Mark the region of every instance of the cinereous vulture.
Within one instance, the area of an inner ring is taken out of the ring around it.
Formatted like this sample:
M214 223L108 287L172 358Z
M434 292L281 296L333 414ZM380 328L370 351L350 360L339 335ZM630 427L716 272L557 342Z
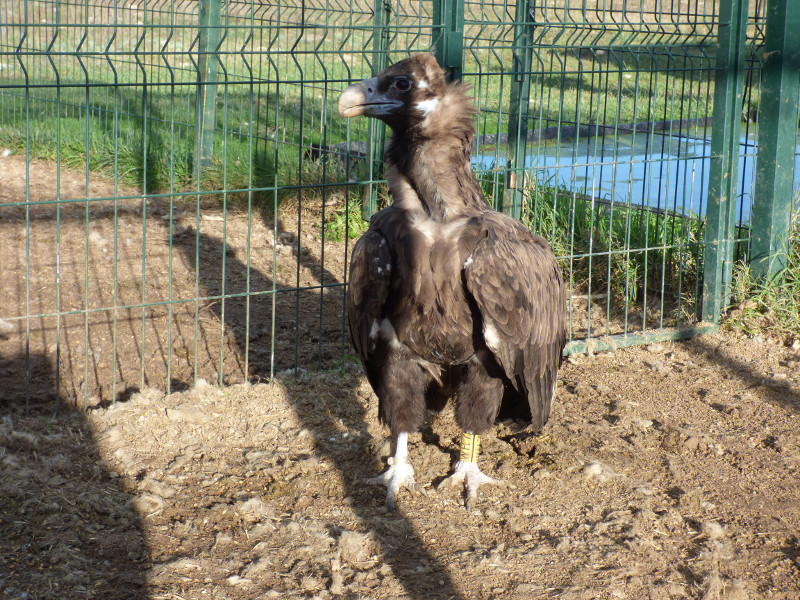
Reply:
M387 485L387 505L393 510L400 487L415 490L414 471L408 456L407 435L422 425L427 409L440 410L454 397L456 421L463 432L460 459L443 485L464 484L468 509L474 504L481 483L504 483L482 473L477 464L480 437L500 416L526 419L532 431L541 428L548 418L566 338L565 289L555 255L546 240L534 234L516 220L489 207L470 164L476 110L463 83L447 83L442 69L431 54L418 54L394 64L376 76L348 87L339 98L338 111L344 119L364 115L384 121L393 131L385 149L385 171L393 204L373 215L369 228L353 248L347 296L347 314L351 339L379 401L379 415L395 439L395 453L385 474L373 480Z

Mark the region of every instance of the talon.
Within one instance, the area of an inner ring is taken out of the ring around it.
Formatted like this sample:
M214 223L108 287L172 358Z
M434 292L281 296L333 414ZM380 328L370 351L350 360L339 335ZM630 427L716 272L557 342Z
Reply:
M386 501L387 507L390 511L394 511L396 504L396 498L399 491L403 486L413 492L418 491L414 477L414 471L412 465L407 462L396 461L390 461L391 464L388 470L379 476L366 480L370 484L383 484L387 486L387 497Z
M479 486L485 484L499 485L505 487L510 486L507 482L487 476L478 468L477 463L469 461L458 461L455 466L453 474L443 480L436 488L441 489L454 486L458 484L464 483L466 493L465 506L467 510L472 510L476 500Z
M466 474L463 470L461 471L458 470L458 465L462 463L459 461L456 465L456 470L454 470L453 474L447 477L440 482L437 487L437 490L441 490L452 487L464 482Z

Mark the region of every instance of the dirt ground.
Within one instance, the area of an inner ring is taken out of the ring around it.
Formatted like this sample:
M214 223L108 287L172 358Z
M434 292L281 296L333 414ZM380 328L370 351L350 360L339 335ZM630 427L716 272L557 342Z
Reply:
M483 440L483 471L509 481L511 488L483 487L474 511L466 511L459 492L435 490L456 459L459 433L448 409L410 439L410 458L427 496L401 492L395 514L384 509L385 489L365 482L383 470L390 446L377 418L376 402L357 365L342 356L341 294L347 245L323 244L302 210L295 215L302 228L231 214L225 232L212 205L198 212L136 197L135 190L113 190L108 182L90 182L91 197L129 194L130 199L96 203L63 205L60 232L52 216L52 165L33 163L42 187L30 190L41 205L0 207L1 258L0 317L7 324L0 332L0 576L1 598L247 599L251 598L654 599L797 599L800 593L800 340L749 339L730 332L588 356L571 356L563 365L551 420L537 437L526 436L515 422L502 422ZM254 298L249 308L256 331L245 329L247 304L213 297L245 286L248 271L259 289L308 288ZM19 200L19 162L6 162L0 173L0 204ZM25 298L36 315L76 309L61 319L45 316L32 323L28 355L22 354ZM88 195L78 175L61 179L71 198ZM280 373L307 364L338 368L324 372ZM169 298L192 297L201 280L203 301L169 304ZM254 383L236 383L237 374L247 372ZM279 374L272 383L257 383L273 370ZM122 306L113 319L101 307ZM51 292L58 274L60 295Z
M376 418L376 402L355 364L342 372L281 377L271 384L214 387L201 382L195 389L168 395L150 388L110 407L61 413L4 409L0 431L0 534L0 591L8 598L497 598L612 598L793 599L800 596L800 382L799 351L727 334L571 359L564 365L552 418L541 435L529 441L515 435L516 423L503 421L484 441L482 468L513 483L513 489L483 487L475 510L468 512L459 493L434 490L457 456L458 433L450 411L436 417L409 443L412 462L428 496L401 493L397 513L386 512L383 489L363 481L381 471L389 446Z

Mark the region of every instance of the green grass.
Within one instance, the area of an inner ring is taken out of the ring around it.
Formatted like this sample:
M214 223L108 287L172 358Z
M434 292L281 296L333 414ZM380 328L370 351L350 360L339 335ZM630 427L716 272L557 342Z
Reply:
M731 305L724 321L724 325L731 329L740 331L752 337L763 335L772 335L790 343L800 338L800 218L796 218L789 240L786 269L771 281L756 279L751 272L749 265L744 260L737 263L734 268L731 292Z
M324 225L325 238L335 242L343 242L346 238L355 239L359 237L366 231L369 226L369 222L363 219L361 215L361 206L358 200L348 202L348 206L333 211L326 219Z
M627 305L637 301L648 290L661 290L676 297L694 294L698 275L698 258L703 239L703 223L696 217L652 210L647 208L602 202L560 187L535 182L530 185L527 208L522 219L530 229L549 240L557 256L570 257L568 265L576 281L591 281L593 285L605 287L616 302Z
M529 130L559 125L607 125L704 118L710 115L714 90L712 64L710 57L700 58L688 48L677 45L668 48L638 47L618 48L601 60L594 58L588 48L537 47L534 52L534 71L531 80L531 97ZM478 131L492 133L508 127L508 103L512 79L502 71L503 65L512 64L511 52L497 51L491 56L481 52L477 57L488 62L480 65L469 55L464 69L466 73L479 72L481 77L466 76L465 80L472 84L474 97L481 111Z

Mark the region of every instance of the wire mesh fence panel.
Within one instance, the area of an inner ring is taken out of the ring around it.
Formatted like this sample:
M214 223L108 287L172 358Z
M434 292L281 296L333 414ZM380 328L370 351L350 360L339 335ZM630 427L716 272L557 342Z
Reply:
M0 0L0 192L0 320L0 382L13 398L35 399L52 392L51 371L61 395L87 405L122 398L149 385L175 391L204 380L221 383L270 378L278 371L336 367L351 356L343 311L351 243L368 226L363 217L389 201L381 182L382 125L338 118L335 101L343 87L417 51L437 51L449 72L470 83L479 112L473 162L490 203L519 217L554 244L570 283L571 351L684 335L700 322L715 84L719 35L719 1L542 0L522 2L431 0L421 2L349 0L231 1ZM759 112L765 3L750 1L746 45L734 240L737 257L747 254L757 137L752 115Z
M569 352L695 334L701 320L703 257L712 139L720 3L701 0L687 3L621 2L572 2L568 0L529 1L521 12L516 3L466 2L465 78L474 80L481 111L476 164L496 205L511 206L524 221L553 244L571 284ZM735 248L748 246L756 139L745 117L738 152L739 191L736 195ZM758 95L758 41L763 34L763 5L751 1L748 26L747 96L742 109L745 116ZM514 81L524 79L531 92L522 111L514 105ZM508 196L522 196L518 208ZM508 65L529 65L521 71Z
M375 57L392 45L408 50L430 48L430 19L425 2L393 6L391 30L375 28L372 3L356 2L162 2L108 2L3 2L1 16L0 136L11 153L4 165L5 188L0 199L9 263L2 285L3 317L15 331L2 339L4 356L23 356L24 373L0 371L19 397L35 398L44 365L56 364L60 394L89 404L116 399L148 386L179 390L202 378L215 383L270 377L279 370L335 367L350 353L345 333L343 298L350 239L365 225L350 201L361 199L366 155L358 143L351 150L346 137L366 140L366 126L345 124L330 111L346 82L371 74Z

